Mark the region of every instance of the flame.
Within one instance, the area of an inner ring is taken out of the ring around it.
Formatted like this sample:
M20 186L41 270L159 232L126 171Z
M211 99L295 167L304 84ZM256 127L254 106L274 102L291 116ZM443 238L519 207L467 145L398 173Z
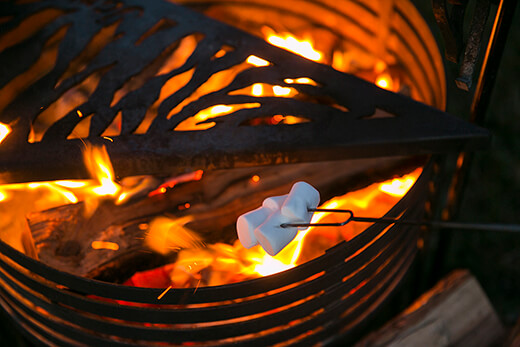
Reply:
M310 38L302 39L303 40L298 39L294 36L288 33L276 34L274 30L268 27L263 27L262 31L266 37L266 40L273 45L285 49L302 56L310 60L317 61L321 61L324 54L314 49L312 40Z
M203 244L202 239L195 233L185 226L188 223L193 220L193 217L189 216L174 219L161 216L162 217L157 217L149 224L146 237L145 242L151 249L161 254L167 254L167 253L185 248L200 248Z
M121 186L115 182L112 165L105 146L99 147L91 146L87 146L84 156L84 162L90 174L99 184L92 188L91 189L94 194L98 196L104 196L117 197L119 192L121 191Z
M306 84L316 86L318 85L315 81L307 77L299 77L301 78L294 79L288 78L284 79L284 82L288 84Z
M73 204L83 200L85 204L85 212L87 216L95 211L101 199L112 199L117 202L122 196L129 195L124 187L115 182L115 178L108 154L104 147L87 146L84 152L84 161L92 178L88 180L61 180L50 182L35 182L19 184L10 184L0 185L0 211L6 211L0 220L0 238L20 251L24 251L21 239L21 233L25 230L26 216L29 212L41 211L68 204ZM114 247L105 245L104 247Z
M256 56L252 55L250 55L246 60L246 62L257 67L269 66L270 64L268 61Z
M2 143L5 139L11 132L11 128L6 124L0 123L0 143Z
M416 178L412 174L406 175L401 178L394 179L390 182L386 182L379 185L379 190L388 194L396 197L400 197L404 196L414 183Z
M161 300L164 296L165 295L172 289L172 286L171 285L167 287L157 298L157 300Z
M157 277L166 272L168 277L165 281L175 288L222 285L273 274L292 268L319 255L342 240L349 240L367 228L367 223L350 223L342 227L310 228L300 231L293 241L274 257L270 256L259 245L246 250L237 239L232 245L221 243L204 245L198 235L184 226L191 220L189 216L180 218L159 217L153 221L149 229L147 239L155 239L153 249L164 254L174 251L178 251L177 261L162 268L154 270ZM420 168L407 175L381 183L375 183L365 188L331 199L320 206L321 208L336 209L349 209L359 216L381 217L407 192L421 172ZM320 212L313 215L312 223L322 222L342 222L345 218L345 214ZM137 278L150 275L136 274ZM143 282L136 278L132 283Z
M204 285L218 285L231 283L250 278L269 275L289 269L307 260L302 254L314 254L303 249L313 249L313 244L320 243L319 253L344 239L348 240L364 230L367 224L352 223L340 228L309 228L299 232L293 241L274 257L270 256L259 246L248 249L243 248L238 240L232 245L217 243L202 248L201 239L184 225L190 221L184 218L172 219L161 217L160 222L156 219L149 228L147 240L150 247L163 254L173 251L178 251L178 259L176 263L168 267L169 279L174 287L188 287L199 286L203 280L200 273L203 269L206 277ZM356 214L370 216L383 216L411 186L420 173L420 169L413 173L401 183L386 182L382 184L374 184L364 189L333 199L320 206L324 208L352 209ZM324 62L324 54L314 48L311 38L299 39L288 33L277 33L269 27L262 27L265 40L274 45L283 48L311 60ZM248 107L241 105L216 105L201 111L183 122L174 130L202 130L214 126L214 122L200 123L209 119L229 114L241 108ZM297 95L298 91L291 87L261 83L254 83L244 92L257 97L266 96L291 97ZM363 77L386 89L393 90L396 86L386 64L380 60L373 60L372 70L370 74ZM333 52L333 68L348 72L353 59L347 54ZM274 115L268 124L277 124L281 122L292 124L302 122L301 118L288 115ZM313 223L323 220L340 222L344 216L328 213L316 213L312 218ZM271 65L269 61L254 55L249 55L245 62L256 67L265 67ZM296 84L319 85L309 77L285 78L286 85ZM254 174L250 181L257 184L261 178ZM168 188L162 185L155 193L164 193ZM249 107L259 107L258 103ZM177 230L172 235L171 230ZM312 243L309 239L318 241Z

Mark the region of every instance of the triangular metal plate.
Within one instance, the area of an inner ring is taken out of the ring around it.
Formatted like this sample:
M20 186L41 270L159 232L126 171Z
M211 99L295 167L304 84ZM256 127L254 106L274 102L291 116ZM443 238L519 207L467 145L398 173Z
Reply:
M486 130L401 95L386 91L360 79L270 45L259 38L183 7L164 1L131 0L87 2L46 0L26 3L1 2L0 12L7 19L0 22L1 42L5 47L0 53L0 93L14 94L0 114L0 122L10 125L12 132L0 145L0 178L8 182L85 177L81 154L84 140L105 145L118 176L145 174L171 174L189 169L208 169L367 157L418 154L476 149L487 144L490 136ZM250 105L231 114L208 120L217 123L208 130L175 131L179 124L203 110L221 104ZM194 97L203 84L219 72L240 67L251 54L270 62L268 66L242 69L219 89ZM263 83L291 87L304 97L258 97L239 93L255 83ZM197 43L192 53L182 65L157 71L157 67L171 54L176 54L186 37L192 37ZM78 100L77 106L62 115L52 114L58 101L88 86L85 100ZM308 121L300 124L256 125L253 120L278 114L296 116ZM53 20L35 24L37 30L21 32L17 29L31 17L46 11ZM157 104L166 82L185 79L185 83ZM31 139L34 124L43 118L47 120L47 126L36 139ZM80 139L70 139L78 125L88 120L88 132ZM294 78L309 77L316 85L285 83L287 78ZM120 123L115 135L107 136L108 130L120 118ZM46 66L43 56L52 61L52 54L56 55L55 64ZM378 111L391 117L370 117ZM193 99L183 107L178 107L188 96ZM37 64L44 65L42 71L33 72Z

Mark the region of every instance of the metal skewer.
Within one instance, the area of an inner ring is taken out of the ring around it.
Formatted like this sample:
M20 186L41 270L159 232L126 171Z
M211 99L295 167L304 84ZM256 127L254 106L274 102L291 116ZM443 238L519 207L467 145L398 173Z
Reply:
M395 224L436 227L446 229L446 228L467 230L482 231L513 232L520 232L520 225L508 224L497 224L493 223L489 224L472 223L441 221L423 221L403 220L395 218L386 218L360 217L354 216L353 211L345 209L324 209L314 208L309 210L309 212L321 212L344 213L349 215L345 221L336 223L284 223L280 226L284 228L289 227L307 227L330 226L343 226L351 222L363 222L376 223Z

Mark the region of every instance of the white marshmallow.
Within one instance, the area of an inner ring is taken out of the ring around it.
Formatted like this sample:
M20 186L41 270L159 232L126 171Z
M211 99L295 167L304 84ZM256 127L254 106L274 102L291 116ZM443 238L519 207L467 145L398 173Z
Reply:
M310 223L313 213L308 210L318 207L320 199L319 192L309 184L305 182L296 182L293 186L290 192L284 202L281 208L281 213L285 216L291 219L292 223L299 223L306 224Z
M254 230L254 235L262 247L269 255L273 256L280 252L286 245L292 241L297 234L298 231L296 227L290 227L282 228L281 224L294 222L289 218L283 215L282 215L280 211L276 211L262 224Z
M282 206L288 195L287 194L285 195L277 196L266 198L263 202L262 206L266 207L273 211L280 210Z
M236 225L238 237L242 245L246 248L250 248L258 244L258 242L254 234L254 230L263 223L265 222L265 220L274 212L265 207L261 207L242 215L238 217Z

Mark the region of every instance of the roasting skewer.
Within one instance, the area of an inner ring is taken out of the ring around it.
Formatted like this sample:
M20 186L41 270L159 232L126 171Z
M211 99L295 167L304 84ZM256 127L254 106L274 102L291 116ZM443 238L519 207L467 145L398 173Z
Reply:
M380 218L368 217L361 217L355 216L352 210L344 209L332 209L310 208L309 207L308 212L319 212L344 213L349 215L345 221L333 223L283 223L279 226L283 228L296 227L334 227L343 226L351 222L360 222L377 223L394 224L435 227L445 229L457 229L479 231L515 232L520 232L520 225L510 224L482 223L451 222L449 221L419 221L384 217Z
M306 182L296 182L287 195L266 198L259 208L242 215L237 220L237 232L239 240L245 248L250 248L258 244L271 256L276 255L292 241L300 230L310 227L340 227L352 222L362 222L434 227L445 229L449 228L464 230L520 233L520 225L508 224L489 224L443 221L425 221L383 217L379 218L355 216L353 211L348 209L330 209L317 207L320 200L319 192ZM345 213L347 217L344 221L332 223L311 223L313 212Z

